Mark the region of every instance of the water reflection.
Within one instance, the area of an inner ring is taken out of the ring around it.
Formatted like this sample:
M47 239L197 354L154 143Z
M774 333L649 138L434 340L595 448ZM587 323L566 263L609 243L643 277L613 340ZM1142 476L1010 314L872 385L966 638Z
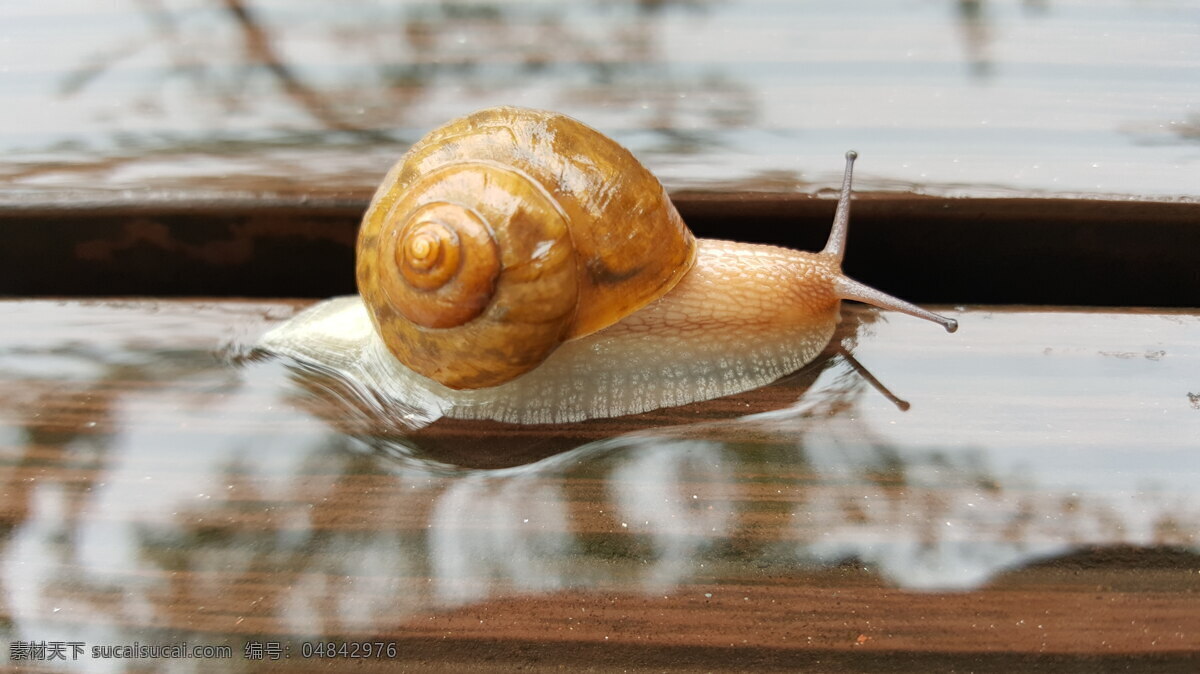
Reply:
M0 62L17 64L0 86L11 122L0 137L7 159L0 174L23 192L130 196L122 190L184 191L190 195L299 194L365 197L394 158L425 131L471 110L502 103L554 109L576 116L614 136L649 164L672 190L692 188L789 192L799 185L825 185L837 179L827 160L854 146L872 159L863 169L863 188L977 196L1046 194L1179 196L1195 194L1186 176L1196 161L1178 127L1194 115L1195 14L1186 2L1051 3L956 0L902 5L877 0L850 10L836 3L675 0L618 3L394 2L308 3L302 11L279 0L123 2L101 10L86 2L68 2L59 13L13 8L3 10L13 39L0 43Z
M1002 572L1096 545L1177 546L1200 551L1200 501L1186 489L1055 487L1046 484L1037 465L1010 469L988 449L967 447L899 447L885 442L853 416L830 416L824 405L803 405L786 413L735 422L741 433L769 434L771 446L733 447L724 443L676 437L668 430L605 441L530 467L453 482L440 497L438 512L457 511L464 519L437 519L436 528L455 532L431 537L428 551L442 598L481 601L485 587L500 593L580 584L592 586L632 585L654 595L709 576L706 564L750 565L766 560L814 570L852 562L873 569L894 586L919 590L967 590L980 587ZM588 555L585 539L615 537L602 546L605 555L635 561L606 572L579 573L579 555ZM595 513L578 513L571 485L584 475L609 486ZM558 528L571 511L588 522L579 536ZM463 589L462 578L499 581ZM536 563L508 565L511 556Z
M291 377L278 362L251 360L236 366L215 355L220 341L277 320L287 313L256 306L130 305L0 304L0 397L4 528L0 540L0 583L5 637L122 642L136 630L169 629L254 634L281 624L299 635L378 631L443 609L511 596L581 589L660 596L773 568L786 583L812 583L812 573L852 563L908 590L971 590L1004 572L1098 545L1200 551L1200 503L1194 454L1200 419L1184 394L1200 357L1200 321L1189 315L1128 316L1102 330L1105 318L977 312L960 342L918 355L906 346L930 331L902 319L879 321L859 333L855 353L914 403L906 413L868 388L847 363L834 357L817 370L799 399L779 409L682 426L645 427L506 469L459 469L414 450L402 456L388 450L388 437L349 436L294 402ZM968 382L983 371L999 390L973 391ZM1121 415L1077 414L1096 405L1115 405ZM1150 349L1157 358L1111 358ZM1055 380L1075 396L1055 396Z
M499 587L508 592L543 592L556 590L583 580L570 573L569 562L574 548L561 485L540 480L535 471L516 471L509 475L499 476L477 473L463 476L439 495L430 515L429 560L435 598L440 602L452 605L472 602L487 598Z
M435 2L343 3L309 6L301 16L287 3L210 0L200 3L135 3L128 9L143 17L144 37L111 44L67 74L59 90L64 97L83 99L147 56L159 63L138 93L130 97L123 116L152 118L179 115L178 86L188 100L200 104L201 126L176 137L120 132L111 137L119 144L147 149L183 144L197 132L210 141L280 141L292 135L287 126L310 127L328 142L413 142L402 130L414 111L453 91L457 114L500 101L515 103L544 93L528 90L530 82L540 79L554 84L550 107L613 104L638 111L639 127L663 131L675 151L687 151L688 114L719 126L743 125L754 115L751 93L717 71L679 72L666 62L660 18L678 9L701 18L713 3L707 0L665 0L573 6L557 3ZM254 119L259 128L238 128L222 118ZM679 98L703 93L699 103L681 107ZM102 114L112 123L112 109Z

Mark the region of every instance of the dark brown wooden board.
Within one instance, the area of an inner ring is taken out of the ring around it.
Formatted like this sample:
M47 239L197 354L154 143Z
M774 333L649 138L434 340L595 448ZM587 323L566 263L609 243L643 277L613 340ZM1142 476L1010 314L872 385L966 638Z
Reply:
M855 278L915 302L1184 307L1200 306L1200 268L1194 251L1200 250L1200 204L1114 201L959 199L874 194L856 194L845 269ZM0 209L0 296L107 296L151 293L158 296L324 297L355 292L353 265L355 237L365 201L305 205L296 200L287 205L272 203L148 204L136 208L81 204L76 207ZM731 193L718 195L677 195L677 207L697 236L757 242L811 250L819 250L828 234L834 202L806 196L789 198Z

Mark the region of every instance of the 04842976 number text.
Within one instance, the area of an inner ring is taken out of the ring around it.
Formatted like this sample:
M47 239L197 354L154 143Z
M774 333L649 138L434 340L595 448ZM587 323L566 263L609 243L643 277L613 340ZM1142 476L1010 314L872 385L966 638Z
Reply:
M370 641L356 642L315 641L317 642L302 642L301 647L301 657L308 659L312 658L321 659L344 658L395 658L397 654L397 647L395 642Z

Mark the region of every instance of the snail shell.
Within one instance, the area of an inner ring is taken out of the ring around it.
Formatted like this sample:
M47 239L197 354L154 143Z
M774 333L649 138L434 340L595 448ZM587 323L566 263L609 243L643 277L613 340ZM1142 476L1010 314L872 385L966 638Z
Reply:
M853 281L840 272L849 216L852 152L847 154L846 174L830 240L820 253L691 237L657 180L619 145L580 123L556 113L498 107L452 122L419 141L388 175L368 209L359 235L358 297L337 298L316 305L262 337L263 348L336 373L383 401L404 424L417 427L444 415L522 423L554 423L630 414L724 396L765 385L813 360L833 335L842 299L855 299L934 321L953 332L957 323Z
M372 319L389 350L407 367L452 389L493 387L537 367L560 343L603 329L668 292L694 264L696 243L659 182L627 150L598 132L564 115L515 108L492 108L445 125L415 145L387 176L365 215L358 239L357 276L359 290L371 311Z

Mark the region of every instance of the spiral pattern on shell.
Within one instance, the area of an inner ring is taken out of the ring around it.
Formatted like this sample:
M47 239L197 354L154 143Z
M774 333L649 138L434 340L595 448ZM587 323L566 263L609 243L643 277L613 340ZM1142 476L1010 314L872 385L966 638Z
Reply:
M500 253L492 233L481 215L471 209L450 202L432 202L418 208L390 233L396 239L385 244L394 250L395 260L383 273L400 275L384 286L388 298L406 318L419 325L431 328L446 328L460 325L479 315L490 300L500 268Z
M695 262L695 242L658 181L622 146L568 116L516 108L493 108L447 124L417 143L389 173L369 206L359 233L357 280L377 330L393 355L410 368L453 389L483 388L506 382L538 366L561 342L605 328L669 291Z

